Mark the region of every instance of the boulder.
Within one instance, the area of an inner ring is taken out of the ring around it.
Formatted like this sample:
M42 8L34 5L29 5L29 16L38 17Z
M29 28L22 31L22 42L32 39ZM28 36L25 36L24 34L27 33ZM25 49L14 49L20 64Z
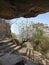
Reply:
M5 54L4 56L0 57L0 65L22 65L20 64L24 65L23 62L23 58L21 56L13 54Z
M0 65L38 65L33 62L34 61L29 60L25 60L21 55L10 54L9 53L5 54L5 55L0 57Z

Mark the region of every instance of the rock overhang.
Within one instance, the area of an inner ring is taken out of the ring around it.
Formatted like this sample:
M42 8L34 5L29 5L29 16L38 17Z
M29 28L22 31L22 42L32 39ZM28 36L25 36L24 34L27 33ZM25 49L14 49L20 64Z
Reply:
M0 18L9 19L11 19L21 17L27 17L25 18L29 17L33 17L37 16L37 15L42 13L49 12L49 0L1 0L0 3Z

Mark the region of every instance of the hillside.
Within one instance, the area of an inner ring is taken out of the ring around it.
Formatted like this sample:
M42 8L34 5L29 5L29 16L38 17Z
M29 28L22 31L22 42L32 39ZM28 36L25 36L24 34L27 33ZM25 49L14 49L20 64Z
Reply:
M49 36L49 26L45 24L41 23L38 23L34 24L34 26L38 26L37 27L42 29L46 34L46 36Z

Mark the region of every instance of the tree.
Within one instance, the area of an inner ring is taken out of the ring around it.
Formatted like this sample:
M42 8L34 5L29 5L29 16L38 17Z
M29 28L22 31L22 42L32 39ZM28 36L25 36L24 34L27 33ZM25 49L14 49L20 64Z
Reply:
M30 35L30 31L31 27L30 28L31 24L32 23L27 22L28 23L24 23L23 21L18 25L19 29L18 28L19 32L19 37L21 38L17 39L16 40L16 35L12 33L12 37L14 38L16 42L19 42L17 44L21 47L18 49L28 46L24 43L28 41ZM29 25L27 24L29 23Z
M43 53L46 53L49 49L49 37L48 37L45 35L43 34L45 34L43 30L37 27L34 27L33 25L34 30L33 31L32 37L30 39L31 43L32 41L32 45L34 49L34 50L39 51Z
M25 24L23 21L19 24L21 25L17 25L19 26L19 35L21 40L23 41L29 39L29 38L32 34L32 23L33 25L32 21L30 24L27 20Z

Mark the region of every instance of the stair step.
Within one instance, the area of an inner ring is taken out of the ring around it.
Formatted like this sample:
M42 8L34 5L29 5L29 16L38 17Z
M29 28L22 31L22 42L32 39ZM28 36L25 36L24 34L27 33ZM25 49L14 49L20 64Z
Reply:
M5 50L4 48L4 52L12 51L16 46L17 48L17 45L13 45L9 47L8 46Z
M12 46L13 44L14 43L10 43L5 45L0 46L0 50L5 48L9 46Z
M14 47L11 51L8 52L11 53L17 51L18 48L20 48L20 46L16 46L18 47Z
M4 42L0 43L0 46L2 46L6 45L10 43L14 43L12 41L10 42Z
M0 41L0 43L5 43L13 41L11 40L13 39L10 39L6 40Z
M9 46L11 47L15 47L17 45L11 45L13 46Z
M4 40L6 41L1 41L0 44L0 52L4 52L3 53L7 52L11 52L12 50L16 50L17 48L17 44L15 42L14 44L12 40Z

